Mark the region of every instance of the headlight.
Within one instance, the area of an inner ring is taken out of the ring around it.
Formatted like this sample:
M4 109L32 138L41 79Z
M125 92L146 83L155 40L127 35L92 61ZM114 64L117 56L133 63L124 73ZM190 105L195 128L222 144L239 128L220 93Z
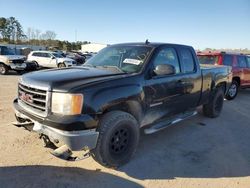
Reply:
M74 115L81 114L83 103L83 95L81 94L76 94L58 93L52 93L52 111L53 113L57 113L65 115Z
M8 60L8 63L13 63L13 60Z

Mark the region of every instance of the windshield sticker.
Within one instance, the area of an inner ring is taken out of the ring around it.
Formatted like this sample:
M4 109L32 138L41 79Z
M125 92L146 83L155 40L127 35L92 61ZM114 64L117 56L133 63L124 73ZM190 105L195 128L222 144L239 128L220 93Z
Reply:
M130 64L139 65L142 61L141 60L133 59L126 58L123 62L124 63Z

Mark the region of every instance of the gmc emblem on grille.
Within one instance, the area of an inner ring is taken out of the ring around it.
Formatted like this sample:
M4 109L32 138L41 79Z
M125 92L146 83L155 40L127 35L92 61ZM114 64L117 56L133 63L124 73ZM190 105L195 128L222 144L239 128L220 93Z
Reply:
M21 100L26 101L32 103L33 103L33 98L32 100L33 96L24 92L20 91L20 95L19 96Z

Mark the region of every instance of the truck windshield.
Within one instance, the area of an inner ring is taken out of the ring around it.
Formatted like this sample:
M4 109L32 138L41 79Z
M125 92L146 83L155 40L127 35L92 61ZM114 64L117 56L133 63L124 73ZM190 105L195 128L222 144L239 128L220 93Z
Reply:
M213 64L213 65L217 63L218 59L218 56L210 55L200 55L202 56L198 56L200 63L201 64Z
M89 59L85 65L86 66L90 66L104 68L111 68L117 71L129 73L134 73L139 72L142 68L144 64L146 59L150 53L152 49L152 47L144 46L110 46L112 47L107 47L102 50L96 55L90 59Z
M15 53L9 48L5 46L1 46L0 49L0 55L15 55Z

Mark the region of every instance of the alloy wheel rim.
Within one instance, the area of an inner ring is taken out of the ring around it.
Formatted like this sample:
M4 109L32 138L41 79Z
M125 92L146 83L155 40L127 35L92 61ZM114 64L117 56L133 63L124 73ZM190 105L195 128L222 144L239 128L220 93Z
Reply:
M110 141L109 147L112 154L118 155L122 154L127 151L129 143L130 137L129 130L126 128L122 127L117 129L116 129L112 135Z
M234 84L232 84L229 89L229 95L230 97L234 97L236 95L237 91L237 86Z
M0 66L0 72L3 73L5 72L5 70L3 66Z

